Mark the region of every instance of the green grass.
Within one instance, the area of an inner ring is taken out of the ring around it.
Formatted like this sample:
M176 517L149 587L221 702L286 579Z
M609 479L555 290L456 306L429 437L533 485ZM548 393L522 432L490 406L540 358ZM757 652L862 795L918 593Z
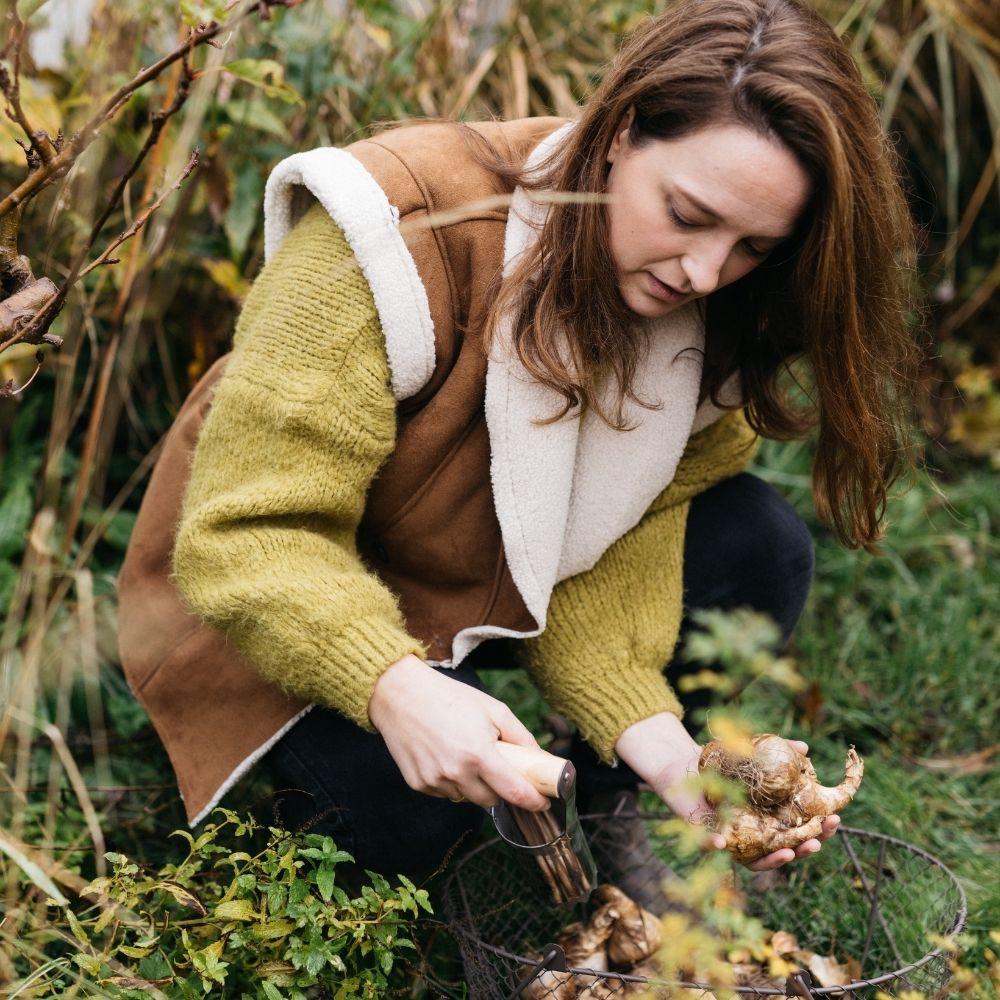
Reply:
M754 471L783 490L812 528L816 541L816 576L810 599L790 649L810 689L794 697L771 683L750 684L740 706L758 727L808 741L821 779L833 784L842 772L845 746L855 744L867 763L860 793L843 817L848 825L897 837L932 853L956 873L969 898L967 964L981 969L989 931L1000 927L1000 755L988 752L1000 739L1000 617L1000 497L995 474L982 467L965 467L943 482L922 473L911 488L895 497L890 508L890 529L879 555L843 550L815 520L808 488L809 445L767 442ZM523 674L496 672L489 677L494 693L505 698L529 724L537 724L546 710ZM833 894L824 905L837 907Z
M924 476L890 507L891 526L880 556L842 550L821 529L817 534L816 583L793 646L802 673L812 686L808 697L780 704L763 700L755 690L748 692L747 705L781 731L810 741L820 775L834 779L846 744L855 743L866 760L865 782L845 818L852 825L890 834L929 850L954 870L969 896L969 961L975 965L992 929L1000 927L1000 758L989 750L997 744L1000 697L1000 500L995 473L972 467L945 484ZM804 515L810 519L805 447L768 445L761 458L761 474L780 483Z

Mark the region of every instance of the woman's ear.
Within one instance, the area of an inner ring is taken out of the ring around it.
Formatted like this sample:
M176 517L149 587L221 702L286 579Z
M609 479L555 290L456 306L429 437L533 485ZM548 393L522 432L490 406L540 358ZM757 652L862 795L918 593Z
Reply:
M635 117L634 107L630 107L623 118L616 131L606 157L608 164L613 163L630 145L630 130Z

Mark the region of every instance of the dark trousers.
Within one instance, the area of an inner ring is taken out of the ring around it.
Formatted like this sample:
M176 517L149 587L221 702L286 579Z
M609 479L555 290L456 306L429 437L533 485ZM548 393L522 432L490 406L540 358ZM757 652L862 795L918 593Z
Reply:
M304 827L333 836L339 848L352 852L361 868L416 877L432 872L461 839L480 829L485 813L478 807L416 793L405 784L380 735L365 732L335 712L317 707L310 711L270 752L268 759L277 786L280 820L290 828ZM786 640L795 627L807 597L813 570L812 542L805 525L783 497L762 480L745 473L722 482L692 500L685 539L684 566L685 619L681 635L688 626L687 613L695 609L749 607L768 613L779 625ZM610 768L600 762L586 743L575 741L571 755L577 767L581 799L594 791L634 786L638 778L625 766ZM483 688L473 663L465 663L448 674L461 682ZM683 664L665 665L672 677L685 668ZM489 656L491 667L503 657Z

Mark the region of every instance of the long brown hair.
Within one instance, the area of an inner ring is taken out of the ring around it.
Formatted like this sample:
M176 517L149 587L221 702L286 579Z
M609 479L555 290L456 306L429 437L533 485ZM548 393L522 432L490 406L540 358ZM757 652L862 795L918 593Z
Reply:
M611 140L632 109L631 142L678 138L714 124L740 124L786 145L811 176L814 195L796 234L752 273L703 300L707 331L702 394L716 400L726 378L739 371L749 422L760 434L781 439L800 435L818 418L818 445L813 468L813 494L818 513L846 544L872 547L880 535L888 488L908 464L907 403L915 377L916 349L907 328L914 254L913 235L894 152L881 127L878 112L848 51L825 22L801 0L684 0L640 27L603 78L564 147L540 171L525 177L522 167L494 168L526 188L600 195L605 189ZM501 289L492 316L514 309L513 344L530 374L563 395L567 407L590 407L622 429L625 400L637 400L633 382L644 351L645 325L629 312L618 290L603 205L585 198L551 205L537 245ZM802 355L812 364L811 401L804 405L791 400L781 375ZM597 387L610 376L618 388L617 405L602 407ZM560 351L554 330L571 330L569 359Z

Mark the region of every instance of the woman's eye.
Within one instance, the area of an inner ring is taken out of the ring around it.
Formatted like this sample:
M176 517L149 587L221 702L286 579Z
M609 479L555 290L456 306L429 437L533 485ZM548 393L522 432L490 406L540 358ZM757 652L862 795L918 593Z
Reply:
M746 252L751 256L760 259L767 257L770 252L770 248L764 249L756 246L751 243L744 241L743 245Z
M679 229L691 229L696 228L697 224L679 214L676 209L671 206L669 209L669 214L672 221Z

